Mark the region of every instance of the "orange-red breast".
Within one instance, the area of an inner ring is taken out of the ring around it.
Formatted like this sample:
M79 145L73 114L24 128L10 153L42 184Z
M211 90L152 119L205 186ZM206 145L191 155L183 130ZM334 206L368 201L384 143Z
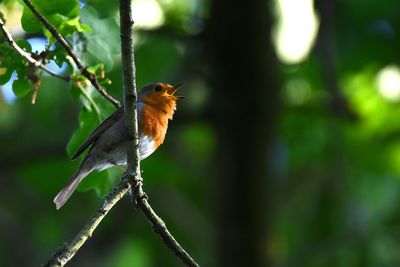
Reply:
M120 108L98 126L89 137L81 146L73 157L74 160L81 155L86 149L90 147L89 152L80 165L77 171L72 177L68 183L57 195L54 200L57 209L61 208L70 197L80 182L90 173L95 170L103 170L113 166L117 166L126 165L127 161L126 150L127 138L125 124L125 117L123 108ZM140 160L144 159L150 155L163 143L167 130L168 124L168 120L171 120L176 109L176 101L181 97L174 95L179 87L164 83L153 83L144 87L139 94L138 99L137 107L139 134L139 150Z

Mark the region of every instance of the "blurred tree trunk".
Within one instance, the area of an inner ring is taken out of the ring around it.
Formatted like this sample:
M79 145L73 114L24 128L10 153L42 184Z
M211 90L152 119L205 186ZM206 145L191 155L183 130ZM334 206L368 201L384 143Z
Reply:
M277 121L279 102L279 86L277 76L277 65L270 38L272 19L270 12L271 1L259 0L245 1L237 0L229 1L213 0L211 4L207 36L208 54L210 58L210 67L213 76L212 80L215 90L212 96L212 114L217 132L218 144L215 165L217 169L215 188L217 209L218 231L219 266L270 266L268 251L268 226L272 220L271 216L273 184L271 174L271 167L269 163L270 147Z
M337 0L315 0L315 8L319 15L320 21L318 36L315 48L317 54L317 58L320 60L321 72L325 86L331 97L331 106L335 115L340 115L353 120L357 119L357 115L350 107L347 100L343 95L338 80L338 74L336 69L335 40L335 13Z

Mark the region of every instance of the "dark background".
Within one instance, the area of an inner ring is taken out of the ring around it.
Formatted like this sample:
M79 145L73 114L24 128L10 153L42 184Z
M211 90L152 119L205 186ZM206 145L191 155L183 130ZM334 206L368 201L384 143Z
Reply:
M166 222L173 234L202 266L398 266L400 262L400 219L399 204L400 158L400 132L399 3L395 0L260 1L138 0L136 8L136 63L138 88L152 81L185 82L181 94L187 97L180 103L164 144L149 158L142 162L144 186L153 207ZM74 84L43 74L36 104L32 106L30 95L15 99L9 83L3 86L0 95L0 266L41 266L58 246L72 238L89 218L120 174L117 169L91 175L62 210L55 211L52 199L80 163L68 157L99 122L87 102L80 97ZM143 266L182 266L181 262L164 245L140 212L132 209L129 199L125 198L113 209L68 266ZM113 82L105 87L115 97L122 99L122 87L118 32L118 1L90 0L79 2L81 21L92 27L92 35L74 33L67 38L89 67L103 62L106 76ZM44 48L43 33L24 32L21 27L22 3L6 0L0 7L16 39L28 39L35 49ZM102 119L113 110L90 88L85 88L99 104ZM0 75L5 58L0 57Z

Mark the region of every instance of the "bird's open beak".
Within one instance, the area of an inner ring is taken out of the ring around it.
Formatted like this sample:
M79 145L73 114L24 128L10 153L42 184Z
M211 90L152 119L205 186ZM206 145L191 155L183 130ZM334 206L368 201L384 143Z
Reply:
M179 96L175 95L179 88L180 89L183 85L183 83L179 83L181 84L176 85L173 87L173 91L172 91L171 95L173 95L178 98L181 99L186 97L184 96Z

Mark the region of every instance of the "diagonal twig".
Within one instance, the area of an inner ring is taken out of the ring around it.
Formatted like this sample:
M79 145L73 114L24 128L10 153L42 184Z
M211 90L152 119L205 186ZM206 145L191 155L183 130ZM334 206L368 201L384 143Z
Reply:
M135 199L136 204L142 211L145 215L151 224L153 229L156 233L160 235L164 242L175 254L178 257L189 267L199 267L199 265L185 250L178 242L170 232L166 226L165 222L160 218L152 208L148 202L147 196L142 188L142 180L135 179L136 182L133 188Z
M77 67L82 74L84 76L88 79L100 94L116 107L120 107L121 106L120 102L107 93L105 89L100 85L97 79L96 75L88 71L86 67L85 68L80 60L72 50L71 46L67 42L64 38L57 30L33 5L30 0L23 0L25 3L33 13L50 32L56 40L58 40L75 63Z
M100 223L117 202L124 196L131 186L126 178L122 178L122 179L114 188L108 195L104 200L102 204L84 227L80 231L70 242L66 243L62 246L53 254L51 258L43 267L60 267L65 265L77 252L80 248L92 235L94 231Z
M121 180L106 197L101 205L90 219L72 240L66 243L56 250L48 261L42 267L61 267L66 265L75 255L84 244L93 234L96 228L118 201L124 197L131 187L131 183L125 175ZM137 201L138 205L151 223L155 232L160 235L167 246L172 249L179 258L188 266L193 267L197 267L199 266L179 244L168 230L165 224L159 216L154 211L148 203L147 198L140 184L135 191L135 200ZM141 177L140 176L133 178L140 181Z
M124 87L124 104L126 121L125 122L128 133L128 137L130 141L127 146L128 178L132 188L134 201L144 214L152 225L155 232L161 236L164 242L187 266L194 267L199 266L177 241L169 231L163 221L154 211L147 201L147 197L142 188L143 180L141 177L139 155L138 144L139 146L137 115L137 98L135 66L133 42L133 29L132 0L119 0L121 36L121 42L122 60Z
M15 41L10 33L5 26L5 25L4 21L0 18L0 27L9 45L13 48L24 58L30 63L36 67L41 69L48 73L50 75L57 77L66 81L67 81L71 80L69 76L63 76L56 73L52 71L46 67L45 66L41 60L36 60L36 59L32 57L31 53L27 52L20 47Z

